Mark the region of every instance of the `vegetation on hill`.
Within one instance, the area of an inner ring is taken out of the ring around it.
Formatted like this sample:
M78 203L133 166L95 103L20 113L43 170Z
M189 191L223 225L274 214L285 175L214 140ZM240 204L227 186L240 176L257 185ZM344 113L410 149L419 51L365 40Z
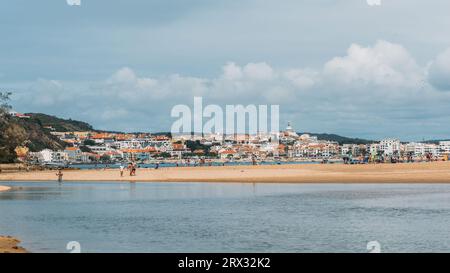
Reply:
M37 119L33 118L27 119L22 119L13 117L8 114L10 107L8 103L9 99L10 93L0 93L0 163L11 163L16 161L17 156L15 150L18 146L26 147L31 151L39 151L46 148L57 150L64 148L65 144L56 137L50 134L48 130L44 129L41 122Z
M9 99L10 93L4 93L0 92L0 163L12 162L15 158L15 153L14 151L15 147L11 149L11 145L9 145L10 141L14 140L14 137L10 133L11 130L8 121L8 112L10 108L9 104L7 103Z
M370 140L363 139L357 138L351 138L338 135L334 134L329 134L323 133L319 134L315 133L299 133L299 135L304 134L309 134L312 136L317 136L318 140L333 141L338 142L340 145L345 144L367 144L374 143L374 141Z
M91 125L85 122L68 119L64 119L53 116L40 113L28 113L26 114L32 118L30 119L40 123L41 126L45 127L49 126L55 129L55 131L61 132L84 131L92 131L93 129Z
M430 144L438 144L442 141L450 141L450 139L438 139L436 140L430 140L422 141L423 143Z
M48 149L57 150L63 149L66 145L66 143L60 140L58 137L51 135L49 130L45 129L39 121L31 118L29 119L24 119L12 118L10 123L24 133L22 138L23 140L20 146L25 146L29 148L30 151L35 152L48 148Z

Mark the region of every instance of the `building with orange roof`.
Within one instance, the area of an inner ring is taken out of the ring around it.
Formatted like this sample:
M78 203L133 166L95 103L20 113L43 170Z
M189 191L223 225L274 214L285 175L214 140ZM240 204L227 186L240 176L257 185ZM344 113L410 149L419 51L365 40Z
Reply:
M222 150L218 153L221 159L225 159L234 158L238 157L238 153L234 150L230 149L225 149L227 150Z
M82 153L81 150L77 147L66 147L64 151L67 155L67 157L69 161L74 162L79 161L81 153Z
M144 149L125 149L121 150L124 159L131 161L142 161L151 159L152 155L156 154L159 151L154 147L148 147Z
M196 155L204 155L205 154L205 150L201 149L197 149L192 152Z

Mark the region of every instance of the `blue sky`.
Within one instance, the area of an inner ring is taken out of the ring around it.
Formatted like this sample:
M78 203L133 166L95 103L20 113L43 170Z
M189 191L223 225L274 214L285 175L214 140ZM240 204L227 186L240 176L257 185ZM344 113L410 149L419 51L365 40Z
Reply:
M89 122L97 128L130 131L167 131L174 120L170 118L170 109L177 104L192 104L194 95L203 95L205 103L224 104L280 104L281 124L290 120L298 131L325 132L376 139L387 137L399 137L406 140L417 140L435 138L450 138L450 43L449 0L381 0L381 6L369 6L365 0L287 0L283 1L233 0L167 0L163 1L141 0L82 0L81 6L68 6L65 0L15 1L0 0L0 89L14 91L13 106L21 112L42 112Z

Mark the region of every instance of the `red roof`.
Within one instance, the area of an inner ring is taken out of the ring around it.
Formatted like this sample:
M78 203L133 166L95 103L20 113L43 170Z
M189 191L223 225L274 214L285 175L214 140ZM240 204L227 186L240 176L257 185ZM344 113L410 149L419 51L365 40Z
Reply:
M157 152L156 148L154 147L148 147L144 149L123 149L122 152L127 153L153 153Z
M221 154L235 154L236 152L237 151L230 150L227 150L219 152Z

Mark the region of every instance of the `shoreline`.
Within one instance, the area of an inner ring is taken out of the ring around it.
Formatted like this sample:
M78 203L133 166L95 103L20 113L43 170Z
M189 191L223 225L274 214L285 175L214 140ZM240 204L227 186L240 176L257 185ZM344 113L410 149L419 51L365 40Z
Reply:
M131 176L125 171L124 177L120 177L118 169L94 170L63 170L63 181L69 181L111 182L115 181L122 182L223 182L246 183L366 183L450 183L450 162L409 163L387 164L351 165L331 164L309 164L242 166L183 167L152 169L137 169L137 176ZM57 181L56 171L33 171L29 172L4 173L0 174L0 181Z
M7 191L11 189L11 187L5 186L1 186L0 184L0 192Z
M27 250L19 246L17 245L19 245L21 241L15 238L8 236L0 236L0 252L1 254L8 253L27 253Z

